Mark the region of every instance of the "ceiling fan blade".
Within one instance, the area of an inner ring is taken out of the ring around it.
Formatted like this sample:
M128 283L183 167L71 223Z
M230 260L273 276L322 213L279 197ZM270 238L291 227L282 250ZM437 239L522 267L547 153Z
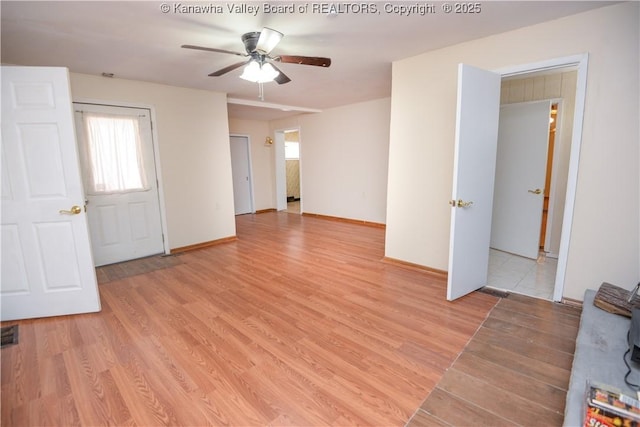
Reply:
M273 59L283 63L291 63L316 66L327 67L331 65L331 58L319 57L296 56L288 55L281 55Z
M284 34L270 28L264 27L260 34L255 50L261 54L268 55L275 47L280 41L283 38Z
M251 59L247 61L242 61L231 65L214 72L210 73L208 76L216 77L221 76L229 72L241 67L251 61Z
M227 50L221 49L204 47L192 45L183 45L180 47L184 48L198 50L220 53L222 53L231 54L239 56L248 56L246 54Z
M271 63L271 65L275 70L279 72L278 76L274 79L275 82L279 84L283 84L287 83L291 81L291 79L287 76L277 67Z

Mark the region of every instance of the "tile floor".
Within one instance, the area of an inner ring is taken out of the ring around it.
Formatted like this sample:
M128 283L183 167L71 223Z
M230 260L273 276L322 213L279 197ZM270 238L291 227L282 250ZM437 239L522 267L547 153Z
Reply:
M296 201L287 203L287 207L286 212L291 213L300 214L300 200Z
M489 269L488 286L494 288L544 299L552 300L554 290L557 265L557 259L546 257L543 252L536 260L522 257L490 248Z

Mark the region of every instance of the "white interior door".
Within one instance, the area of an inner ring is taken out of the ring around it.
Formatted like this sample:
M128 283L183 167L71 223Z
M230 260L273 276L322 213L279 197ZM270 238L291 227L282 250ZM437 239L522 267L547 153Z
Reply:
M3 67L1 76L2 104L2 142L1 147L2 187L1 274L0 279L1 321L100 311L100 304L94 266L91 254L84 203L84 197L79 168L67 69L61 68L34 67Z
M87 203L87 210L92 249L96 267L163 253L164 246L150 114L148 109L76 103L75 108L76 127Z
M232 168L235 215L250 213L253 211L252 202L251 176L250 163L249 140L244 136L231 136L230 141Z
M448 278L447 299L452 301L485 285L487 280L489 251L497 143L501 75L460 63L458 71L458 92L453 184Z
M504 105L500 110L496 171L491 239L491 247L499 250L534 259L538 256L540 240L540 232L544 195L551 101L547 100L535 102Z

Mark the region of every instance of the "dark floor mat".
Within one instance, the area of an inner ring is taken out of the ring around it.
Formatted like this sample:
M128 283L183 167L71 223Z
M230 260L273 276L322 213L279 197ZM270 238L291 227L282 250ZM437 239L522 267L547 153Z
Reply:
M477 290L480 292L501 298L506 298L510 295L509 292L507 292L491 288L483 287Z
M13 326L1 327L1 339L0 348L10 345L18 343L18 325L11 325Z
M182 264L182 262L177 255L157 255L129 261L103 266L96 268L97 282L101 284L137 275L151 272L157 270L176 266Z

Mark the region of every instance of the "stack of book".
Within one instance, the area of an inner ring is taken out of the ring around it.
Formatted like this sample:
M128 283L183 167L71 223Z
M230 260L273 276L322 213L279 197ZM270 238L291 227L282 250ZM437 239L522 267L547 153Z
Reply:
M633 397L629 396L610 386L592 382L587 382L585 427L640 427L640 401Z

